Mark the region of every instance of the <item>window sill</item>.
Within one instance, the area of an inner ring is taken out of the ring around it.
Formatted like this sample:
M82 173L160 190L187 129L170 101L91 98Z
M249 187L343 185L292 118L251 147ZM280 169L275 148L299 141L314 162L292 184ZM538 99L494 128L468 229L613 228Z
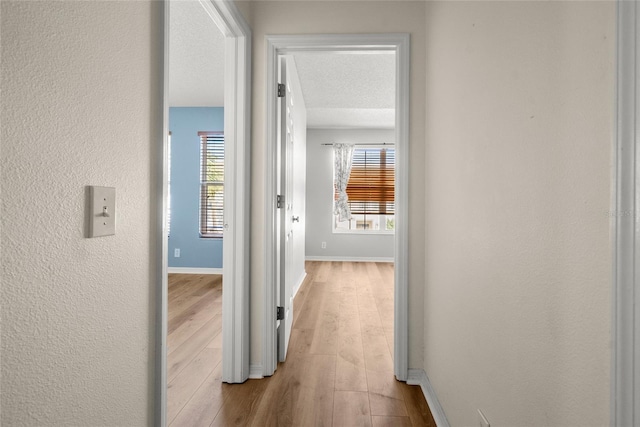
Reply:
M395 234L395 231L375 230L368 231L362 230L338 230L334 229L332 234L337 234L360 235L391 235L391 236Z

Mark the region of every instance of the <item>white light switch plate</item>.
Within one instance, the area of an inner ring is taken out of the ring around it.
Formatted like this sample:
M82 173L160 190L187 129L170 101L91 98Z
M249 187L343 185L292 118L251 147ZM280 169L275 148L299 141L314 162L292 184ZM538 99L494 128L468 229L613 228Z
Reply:
M89 237L98 237L102 236L115 235L115 228L116 212L115 207L115 187L110 187L90 186L89 229Z

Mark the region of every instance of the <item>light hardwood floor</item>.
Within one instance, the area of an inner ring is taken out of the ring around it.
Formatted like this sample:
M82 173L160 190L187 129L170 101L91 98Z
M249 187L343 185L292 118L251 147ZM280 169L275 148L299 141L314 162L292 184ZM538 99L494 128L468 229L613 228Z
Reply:
M249 380L243 384L225 384L221 382L221 300L222 276L173 274L169 276L168 373L168 421L172 427L187 426L436 426L420 388L396 381L393 375L393 263L306 262L307 277L294 301L295 314L287 361L280 365L272 377L261 380Z

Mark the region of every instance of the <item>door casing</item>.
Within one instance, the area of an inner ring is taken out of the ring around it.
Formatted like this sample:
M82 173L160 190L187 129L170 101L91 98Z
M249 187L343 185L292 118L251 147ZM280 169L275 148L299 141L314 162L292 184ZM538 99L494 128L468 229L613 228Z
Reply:
M396 209L395 214L397 218L394 248L395 275L394 308L394 372L397 380L406 381L408 374L408 246L409 108L410 35L405 33L393 34L359 34L281 35L267 36L267 63L266 100L267 104L264 190L265 198L265 232L263 293L262 376L272 376L277 366L277 334L276 329L277 283L276 230L277 165L276 161L277 133L277 65L279 56L299 52L352 52L393 51L396 55L396 166L395 185Z
M634 426L640 424L640 368L637 362L640 358L640 258L640 152L640 106L637 101L640 97L640 4L636 1L618 0L617 5L617 63L616 128L613 176L615 194L611 214L612 234L614 238L613 251L612 339L611 378L611 426Z

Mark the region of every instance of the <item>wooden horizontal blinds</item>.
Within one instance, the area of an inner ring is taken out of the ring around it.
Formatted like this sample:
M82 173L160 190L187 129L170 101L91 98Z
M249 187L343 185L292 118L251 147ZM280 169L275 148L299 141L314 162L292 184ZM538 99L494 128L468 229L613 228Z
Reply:
M346 191L348 196L348 201L352 214L373 214L394 215L394 200L395 150L387 148L355 148L353 154L352 167Z
M201 237L222 237L223 232L224 182L224 135L220 132L197 132L200 138L201 150L201 172L200 211L200 233Z

